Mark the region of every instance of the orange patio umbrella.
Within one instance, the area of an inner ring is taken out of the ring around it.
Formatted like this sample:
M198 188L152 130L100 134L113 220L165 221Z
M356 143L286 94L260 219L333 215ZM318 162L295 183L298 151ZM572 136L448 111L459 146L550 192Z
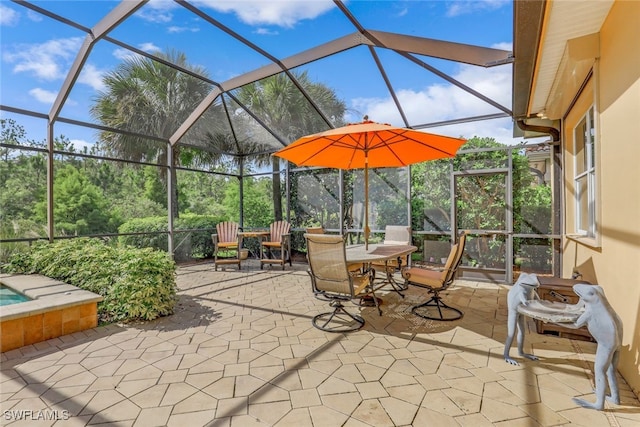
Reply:
M368 248L368 238L370 230L368 226L368 168L400 167L431 160L454 157L459 148L465 143L465 139L433 134L371 121L365 116L363 122L350 124L345 126L302 137L274 154L299 166L311 166L344 169L364 169L365 193L365 225L364 230L365 244Z

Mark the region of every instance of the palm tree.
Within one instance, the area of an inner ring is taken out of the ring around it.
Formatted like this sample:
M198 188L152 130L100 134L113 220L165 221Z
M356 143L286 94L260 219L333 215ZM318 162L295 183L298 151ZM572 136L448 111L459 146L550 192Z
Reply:
M107 90L98 94L90 111L91 115L105 126L160 138L169 138L188 117L212 88L209 83L164 64L141 56L131 56L103 77ZM101 131L100 138L103 143L107 154L114 154L127 160L153 162L163 165L167 164L167 149L165 144L151 139L125 134ZM163 59L204 77L208 76L203 68L189 66L185 54L172 51L158 55ZM177 195L177 184L173 181L173 204L171 208L174 216L178 216ZM179 147L173 146L172 167L178 164L180 153ZM163 185L167 188L167 174L165 168L159 168ZM185 162L190 162L191 158L185 156ZM175 180L175 172L171 178Z
M302 136L328 129L328 125L290 78L284 72L261 80L251 83L240 88L237 94L239 100L255 114L273 131L289 143ZM295 79L316 104L335 126L343 125L343 119L346 109L345 103L338 99L334 91L323 83L309 81L307 71L297 73L293 73ZM273 190L274 216L276 220L282 220L281 189L278 158L267 155L255 158L256 165L265 166L267 162L271 161L273 176Z

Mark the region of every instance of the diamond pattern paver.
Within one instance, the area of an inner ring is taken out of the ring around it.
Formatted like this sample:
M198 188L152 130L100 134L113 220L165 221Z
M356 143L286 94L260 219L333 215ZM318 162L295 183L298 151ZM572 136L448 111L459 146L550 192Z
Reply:
M294 264L293 268L261 270L249 259L242 268L215 272L208 262L178 268L179 303L173 315L145 323L104 326L0 354L0 392L2 415L0 425L33 425L18 417L26 411L55 411L69 418L38 424L61 426L111 425L126 426L311 426L485 426L552 426L556 425L625 426L640 423L638 399L620 378L621 405L607 404L607 413L580 408L571 400L578 395L593 400L591 368L596 344L537 334L530 323L526 349L541 357L540 362L522 361L519 367L506 364L501 356L506 332L506 286L459 280L447 293L448 302L462 308L466 316L455 322L426 321L411 314L410 307L426 298L422 290L410 288L402 299L394 292L381 290L383 317L373 309L347 304L349 310L359 311L367 322L361 330L346 334L329 334L312 327L310 319L328 305L312 296L305 264Z

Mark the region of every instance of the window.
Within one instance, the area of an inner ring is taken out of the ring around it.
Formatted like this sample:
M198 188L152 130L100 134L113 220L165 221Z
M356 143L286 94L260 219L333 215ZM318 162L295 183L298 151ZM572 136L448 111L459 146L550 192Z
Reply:
M574 181L575 189L576 223L576 232L580 235L596 239L596 183L595 150L596 138L594 112L593 106L591 106L585 115L574 129L575 171Z

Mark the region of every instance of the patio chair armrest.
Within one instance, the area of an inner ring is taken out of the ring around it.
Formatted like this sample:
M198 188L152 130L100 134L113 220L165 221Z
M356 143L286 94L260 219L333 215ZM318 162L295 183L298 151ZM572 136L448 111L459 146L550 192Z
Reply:
M401 270L401 274L402 276L405 280L409 280L411 276L411 272L410 270L415 267L403 266ZM436 268L424 268L424 270L429 270L439 272L443 272L448 270L450 269L446 269L443 267L440 267Z
M217 246L219 242L219 239L218 234L211 234L211 237L214 247L218 247Z

